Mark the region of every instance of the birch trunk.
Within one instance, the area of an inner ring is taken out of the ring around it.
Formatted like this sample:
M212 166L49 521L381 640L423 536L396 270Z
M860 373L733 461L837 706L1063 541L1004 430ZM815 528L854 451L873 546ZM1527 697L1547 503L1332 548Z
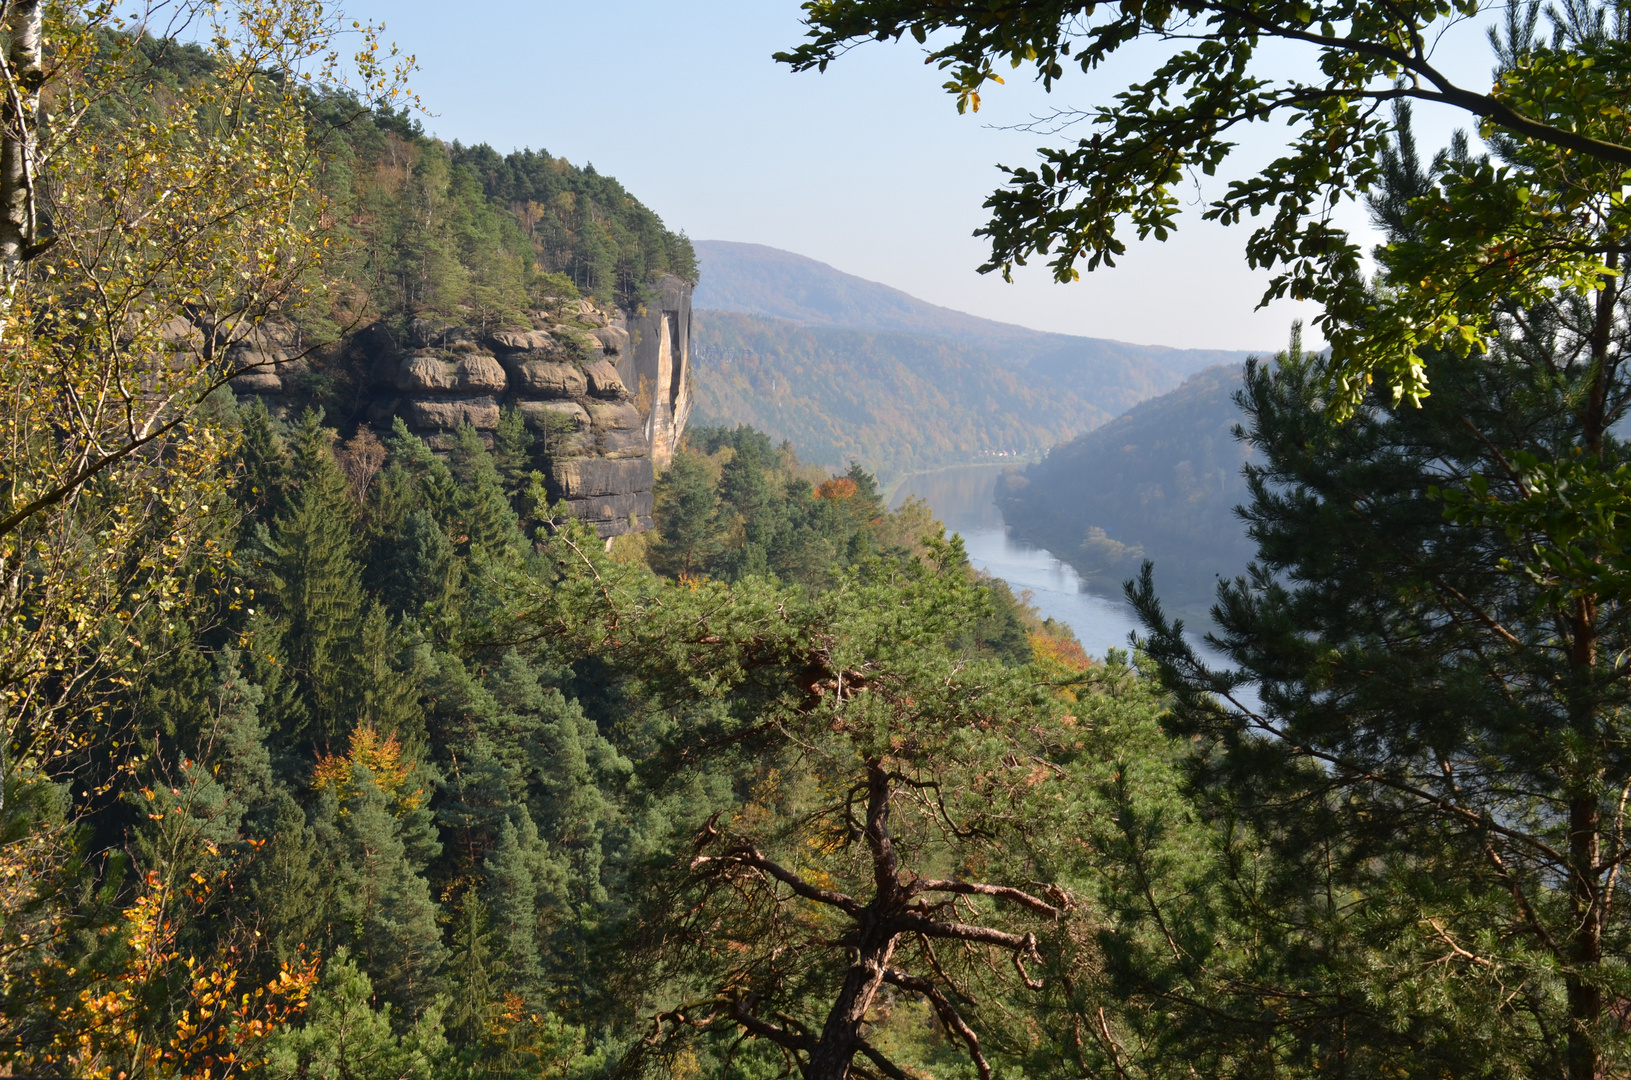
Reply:
M42 49L44 0L11 0L6 9L5 27L9 40L5 71L4 101L0 103L0 290L0 335L4 334L16 285L36 235L35 174L41 89L44 79Z

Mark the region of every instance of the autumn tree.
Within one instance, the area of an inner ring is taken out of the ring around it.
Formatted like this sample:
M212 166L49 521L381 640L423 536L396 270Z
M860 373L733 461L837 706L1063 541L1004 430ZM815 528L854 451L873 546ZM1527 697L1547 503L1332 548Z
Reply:
M237 434L211 396L235 376L281 359L265 326L270 318L294 319L322 290L332 215L314 193L323 144L303 105L310 88L350 75L360 109L401 92L401 75L380 52L374 31L362 28L354 59L339 52L349 25L317 4L164 2L119 9L102 2L50 4L11 0L0 7L5 36L0 78L0 445L0 857L13 901L1 917L6 1055L27 1067L41 1017L16 980L61 968L82 982L176 981L186 959L207 973L211 957L184 958L169 944L192 908L168 876L134 891L125 923L145 925L143 944L126 941L123 962L156 965L146 974L120 966L118 947L92 972L71 963L62 948L93 933L91 914L107 904L74 906L80 870L78 820L89 802L106 798L135 741L106 727L109 701L139 679L145 661L131 643L144 623L174 618L200 575L224 569L231 554L227 461ZM112 1046L198 998L186 990L149 1015L150 988L102 1019L112 1026L97 1036ZM166 60L187 47L200 59L182 78ZM222 956L216 974L235 982L240 960ZM128 1048L124 1068L148 1067Z
M0 570L6 581L0 661L0 726L17 767L35 768L76 736L46 720L53 709L76 701L117 635L105 625L174 601L177 567L191 559L221 559L200 525L225 498L219 469L234 436L200 406L233 376L276 359L262 328L268 317L294 317L322 283L328 212L313 194L321 141L302 108L307 86L341 77L338 20L314 5L197 4L182 0L120 15L108 4L7 4L6 122L0 137L7 319L0 360L5 409L4 507L0 507ZM152 37L154 26L205 38L201 75L167 80L162 55L180 43ZM371 31L356 62L364 96L389 96L400 89L399 74L382 70Z

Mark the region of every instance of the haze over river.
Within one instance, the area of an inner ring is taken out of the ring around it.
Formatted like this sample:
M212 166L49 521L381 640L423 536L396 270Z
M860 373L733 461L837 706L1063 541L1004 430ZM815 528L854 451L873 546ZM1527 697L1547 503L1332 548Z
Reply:
M994 500L995 485L1003 466L966 466L923 474L904 481L891 496L892 508L914 494L925 499L950 531L961 533L972 565L1006 581L1017 595L1025 594L1044 617L1052 617L1069 626L1090 656L1102 658L1109 648L1130 649L1129 634L1144 632L1126 601L1086 591L1076 571L1047 551L1010 537ZM1206 647L1195 633L1189 638L1208 665L1228 667L1226 658ZM1253 689L1242 689L1240 701L1255 708L1259 701ZM1206 631L1192 619L1187 621L1195 630Z
M919 475L903 482L892 495L892 507L915 495L925 499L947 528L962 535L972 565L1006 581L1017 595L1028 591L1031 603L1046 617L1052 617L1070 626L1090 656L1103 657L1108 648L1129 649L1128 634L1143 631L1125 601L1084 591L1078 573L1049 552L1010 538L994 500L995 485L1002 466L966 466Z

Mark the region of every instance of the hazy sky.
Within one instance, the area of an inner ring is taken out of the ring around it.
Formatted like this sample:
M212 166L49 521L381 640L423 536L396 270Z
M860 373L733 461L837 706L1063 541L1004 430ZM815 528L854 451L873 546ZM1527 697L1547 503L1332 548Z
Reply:
M1172 241L1136 246L1115 269L1098 271L1069 286L1054 285L1039 267L1023 272L1013 286L975 272L985 249L971 234L985 219L979 204L1000 179L996 163L1030 164L1042 136L1003 128L1059 105L1087 105L1139 74L1132 64L1089 80L1075 78L1051 99L1021 77L987 95L980 115L961 116L913 43L861 46L823 73L794 74L769 58L801 37L796 0L477 0L454 6L422 0L350 0L347 14L387 23L386 37L419 58L414 86L433 115L422 118L428 131L447 139L542 149L615 176L671 226L697 239L747 241L788 249L951 308L1047 330L1175 346L1274 349L1283 345L1291 319L1310 313L1286 302L1253 312L1264 278L1247 272L1242 251L1248 231L1192 221ZM1487 85L1487 53L1473 42L1460 69L1473 85ZM1259 127L1247 161L1266 162L1278 136ZM1344 220L1363 225L1364 215L1352 208Z

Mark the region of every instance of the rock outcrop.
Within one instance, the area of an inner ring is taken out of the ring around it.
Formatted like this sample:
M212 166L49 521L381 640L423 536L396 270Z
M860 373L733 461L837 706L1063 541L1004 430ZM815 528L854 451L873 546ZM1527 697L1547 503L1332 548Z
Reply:
M645 418L645 433L658 468L666 468L682 436L692 407L690 372L692 318L692 285L671 275L660 280L651 298L639 311L630 315L621 331L629 344L618 346L618 373L633 391ZM607 329L608 338L620 332L615 326Z
M689 413L690 283L669 276L658 283L648 304L633 312L602 308L587 300L556 302L530 314L530 325L485 329L430 319L413 320L401 341L379 324L358 336L348 350L361 378L367 424L386 430L398 416L435 451L449 448L453 432L466 423L490 439L507 407L516 410L541 443L550 493L606 538L651 529L654 473L670 462ZM254 368L232 382L235 393L263 397L276 410L287 409L300 376L308 373L305 360L292 360L286 343L264 336L236 347Z

